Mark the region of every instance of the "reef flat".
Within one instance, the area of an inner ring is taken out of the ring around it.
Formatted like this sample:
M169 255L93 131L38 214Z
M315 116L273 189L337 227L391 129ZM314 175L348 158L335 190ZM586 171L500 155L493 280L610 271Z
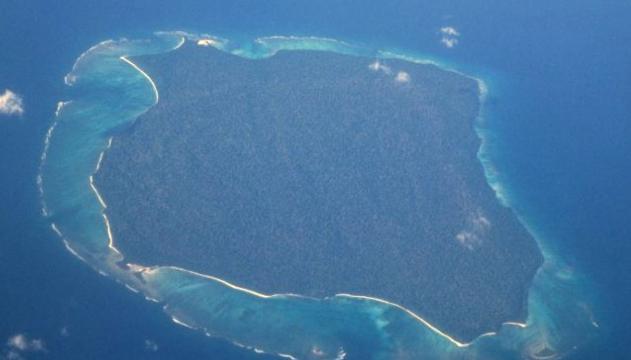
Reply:
M174 265L218 277L236 285L264 293L291 293L320 298L342 293L375 297L402 305L458 339L469 340L482 333L495 330L502 322L525 320L527 289L542 259L534 241L509 209L502 206L486 181L477 153L480 143L473 126L480 108L478 84L470 78L432 66L396 60L380 60L314 51L282 51L267 59L248 60L208 47L200 47L187 43L176 51L130 59L155 81L161 100L129 128L117 132L94 180L105 202L114 240L128 261L145 265Z

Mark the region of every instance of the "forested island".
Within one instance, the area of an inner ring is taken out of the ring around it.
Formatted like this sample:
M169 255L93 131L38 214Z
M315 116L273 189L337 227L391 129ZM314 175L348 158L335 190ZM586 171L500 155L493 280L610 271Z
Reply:
M218 277L236 285L267 294L290 293L319 298L342 293L380 298L402 305L458 339L467 341L486 331L496 330L503 321L525 321L527 290L542 258L535 242L509 208L503 207L486 181L477 153L480 143L473 126L480 108L478 84L470 78L429 65L312 51L282 51L267 59L250 60L189 42L174 52L132 58L156 83L161 100L130 127L117 132L94 181L108 205L106 211L117 247L126 255L126 261L147 265L173 265Z

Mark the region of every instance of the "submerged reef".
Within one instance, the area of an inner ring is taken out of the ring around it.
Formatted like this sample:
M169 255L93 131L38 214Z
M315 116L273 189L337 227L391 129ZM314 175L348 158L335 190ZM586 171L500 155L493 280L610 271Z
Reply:
M235 285L265 294L289 293L319 298L343 293L378 298L401 305L460 340L468 341L485 332L497 330L502 322L526 320L527 291L543 259L534 241L509 208L502 206L487 183L477 153L481 143L473 127L480 108L478 83L470 78L429 65L313 51L281 51L269 58L250 60L188 42L173 52L130 58L154 81L161 100L129 127L118 128L93 180L107 203L106 212L117 248L125 255L126 261L143 265L172 265L221 278Z

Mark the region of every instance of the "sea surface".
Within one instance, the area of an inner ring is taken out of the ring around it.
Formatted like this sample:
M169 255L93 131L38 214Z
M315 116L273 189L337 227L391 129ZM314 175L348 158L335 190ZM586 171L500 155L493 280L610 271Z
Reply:
M532 2L512 4L500 1L446 2L400 1L395 3L346 1L308 3L279 1L256 4L244 1L220 2L202 6L195 2L112 2L68 1L53 6L50 2L9 0L0 5L0 91L7 87L24 97L25 114L20 117L0 116L0 295L0 357L15 350L4 340L19 334L44 342L44 349L23 350L23 357L76 358L261 358L266 357L174 324L158 305L148 301L92 269L109 263L101 258L82 262L68 251L50 227L51 222L67 223L68 239L90 240L77 230L100 215L79 205L92 194L87 179L70 176L88 171L95 161L78 162L107 144L107 136L92 148L92 138L62 135L107 132L113 118L101 118L104 109L122 114L115 121L131 120L155 100L146 79L132 67L120 67L119 55L169 50L179 39L139 42L119 39L154 39L154 31L185 30L192 34L211 33L230 40L230 50L245 56L262 56L277 47L319 48L345 52L384 50L418 60L427 60L484 80L488 90L479 130L486 143L481 154L489 180L503 202L512 207L537 240L549 260L541 281L534 280L531 301L532 335L519 334L519 327L473 347L477 353L507 359L541 350L542 339L570 358L591 358L597 354L613 358L627 358L630 313L626 308L631 282L628 265L630 259L631 175L630 117L631 111L631 46L631 4L627 1ZM56 120L58 101L76 100L60 109L60 115L72 116L77 127L59 126L53 139L69 139L50 152L49 164L60 164L57 173L68 177L49 181L49 215L43 217L38 182L47 133ZM365 333L342 339L350 358L364 358L383 353L383 331L367 325ZM76 59L89 48L109 38L117 41L101 48L101 56L84 61L84 82L68 78ZM432 332L421 336L429 353L464 355ZM394 331L411 352L417 344L408 325ZM294 36L259 47L251 40L275 35ZM97 240L81 250L88 254L104 249ZM306 36L341 40L353 46L339 46L339 42L311 39ZM265 339L271 350L275 342L285 346L282 338ZM86 193L73 192L72 178ZM121 91L125 90L128 107L121 106ZM360 316L351 318L362 326L367 318ZM119 68L118 77L107 76Z

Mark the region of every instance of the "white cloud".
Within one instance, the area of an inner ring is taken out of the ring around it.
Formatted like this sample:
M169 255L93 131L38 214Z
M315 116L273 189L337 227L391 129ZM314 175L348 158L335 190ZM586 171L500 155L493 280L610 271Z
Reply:
M26 353L45 352L46 350L45 344L43 340L30 338L24 334L16 334L8 338L5 348L2 354L0 354L0 358L10 360L19 360L23 359L22 354Z
M487 217L479 210L476 214L474 214L469 217L467 226L455 236L456 240L463 246L469 250L473 250L481 245L485 236L487 235L491 227L491 223Z
M443 37L441 40L441 44L442 42L444 46L448 48L452 48L456 46L458 43L459 42L458 39L453 38L449 38Z
M478 216L473 219L472 222L476 230L480 230L481 231L490 228L491 223L490 222L486 217L480 214L478 214Z
M440 40L443 45L448 48L454 48L459 42L460 32L455 28L451 26L446 26L441 28L440 29L441 38Z
M159 347L157 343L154 341L147 339L146 339L144 343L145 346L145 350L149 351L154 352L158 351Z
M445 26L447 27L442 27L440 30L442 34L449 36L453 36L457 37L461 35L460 34L458 30L453 27L449 26Z
M30 339L27 335L23 334L16 334L8 339L7 344L10 348L21 351L34 352L45 351L45 346L44 342L40 339Z
M70 336L70 334L69 330L67 326L65 326L60 329L60 335L64 337L66 337Z
M399 71L396 76L395 79L397 82L404 83L410 82L411 79L409 74L408 73L403 71Z
M21 97L10 90L6 89L3 94L0 95L0 114L13 115L20 115L24 114L23 101Z
M481 241L479 237L475 234L471 232L463 230L456 235L456 238L460 244L470 250L472 250L481 244Z
M378 60L376 60L376 61L370 64L369 67L371 70L376 71L382 71L386 74L391 74L391 68L388 66L382 63Z
M382 72L387 75L392 75L393 71L391 67L382 63L381 61L376 60L367 67L373 71L378 72ZM398 71L394 77L395 82L404 83L410 82L411 78L408 72L402 71Z

